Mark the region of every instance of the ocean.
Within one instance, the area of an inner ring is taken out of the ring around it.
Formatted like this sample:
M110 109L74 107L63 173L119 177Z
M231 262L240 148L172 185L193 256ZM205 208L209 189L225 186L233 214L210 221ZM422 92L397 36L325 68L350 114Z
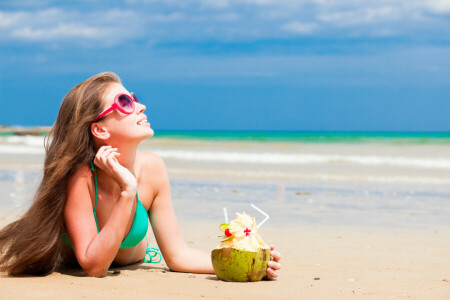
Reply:
M175 131L161 130L155 132L155 138L166 138L187 139L206 140L229 141L245 141L268 142L316 143L379 143L418 144L434 143L445 144L450 144L450 132L379 132L375 131L371 132L357 131L353 132L349 131L344 132L326 131Z
M450 132L395 132L373 131L250 131L246 130L240 131L210 130L155 130L155 138L191 139L200 140L235 141L277 142L317 143L398 143L402 144L409 143L416 144L431 143L450 144ZM44 136L47 132L42 129L31 129L27 131L35 133L32 135ZM6 129L0 132L0 136L12 136L16 135L14 131L9 131Z
M171 181L172 197L177 216L181 220L205 219L216 220L221 217L223 207L228 207L230 212L246 211L255 214L250 206L252 202L271 214L271 222L288 225L361 225L423 228L427 226L447 226L450 212L450 133L414 133L270 132L205 132L156 131L155 136L142 142L139 150L154 152L164 160ZM20 135L2 134L0 138L0 206L4 209L22 209L28 206L40 179L44 154L43 135Z
M421 169L450 170L450 133L386 132L290 132L224 131L156 131L155 136L143 142L141 148L156 153L166 159L203 162L274 165L288 165L295 166L310 165L341 164L365 166L407 167ZM43 142L45 132L38 135L14 135L8 132L0 134L0 154L37 154L44 154ZM341 149L345 146L354 148L362 151L325 151L337 148ZM304 150L311 147L319 149L321 153ZM387 149L400 150L388 153ZM412 149L419 149L415 153Z

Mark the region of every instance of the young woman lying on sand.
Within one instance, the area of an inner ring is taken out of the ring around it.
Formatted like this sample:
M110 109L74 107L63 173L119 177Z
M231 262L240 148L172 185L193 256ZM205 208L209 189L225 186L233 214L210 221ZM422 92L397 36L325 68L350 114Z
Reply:
M155 254L155 249L149 248L146 238L149 219L162 254L168 267L173 271L199 273L214 273L210 253L188 248L182 239L172 205L169 181L164 162L155 153L137 152L139 142L154 135L144 112L146 108L134 95L126 90L116 74L107 72L96 75L77 85L64 97L57 119L46 140L46 153L43 178L31 207L20 219L8 225L0 231L0 270L10 275L29 274L49 274L63 263L78 263L88 276L104 277L112 264L122 266L145 261L149 262ZM267 271L267 278L272 279L278 276L281 255L271 245L271 258Z

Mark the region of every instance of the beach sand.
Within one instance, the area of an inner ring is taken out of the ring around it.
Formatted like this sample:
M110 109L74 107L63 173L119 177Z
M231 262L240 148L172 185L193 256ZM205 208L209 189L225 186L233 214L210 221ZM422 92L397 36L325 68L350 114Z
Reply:
M64 269L44 277L0 277L0 299L46 299L60 297L67 299L99 298L118 299L126 298L139 299L159 298L178 299L450 299L450 194L448 169L419 166L430 157L440 155L447 159L450 154L448 145L403 146L399 145L292 145L255 143L213 142L189 142L165 140L144 144L144 150L158 149L163 155L171 179L172 199L184 240L191 247L209 252L218 245L220 232L217 226L223 222L222 207L227 207L231 218L234 212L247 211L259 221L263 218L248 205L253 202L272 216L259 230L264 240L275 245L282 254L282 270L277 280L248 283L222 282L213 275L170 272L163 262L156 264L140 264L110 270L106 278L87 278L80 269ZM0 157L0 226L4 226L24 211L29 204L41 176L42 154L27 154L3 153ZM345 157L366 154L390 157L412 158L413 168L388 163L375 166L353 164L349 161L302 165L222 161L218 159L214 160L178 159L176 151L181 149L186 156L206 150L210 152L219 151L258 153L295 153L338 154ZM151 246L157 246L154 237L150 235Z
M450 267L449 251L450 247L450 233L441 231L426 232L403 230L368 228L309 227L295 228L272 227L260 231L265 240L271 240L282 253L282 271L278 280L249 283L225 282L218 280L215 275L179 273L169 271L164 263L154 264L143 263L123 268L112 269L106 278L86 278L81 271L76 269L68 269L43 277L0 278L0 299L49 299L63 296L64 299L90 299L97 298L120 299L124 298L135 299L163 298L174 299L448 299L450 295L449 271ZM206 251L216 246L217 224L209 223L181 222L182 233L189 246Z

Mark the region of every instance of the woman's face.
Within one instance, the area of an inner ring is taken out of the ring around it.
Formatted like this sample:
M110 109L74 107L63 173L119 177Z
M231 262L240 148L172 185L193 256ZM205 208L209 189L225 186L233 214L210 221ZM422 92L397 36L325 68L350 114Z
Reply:
M153 136L154 132L151 128L146 115L144 112L146 110L146 106L140 103L134 102L135 108L134 112L130 114L125 114L116 109L113 110L107 114L101 122L107 127L110 137L108 144L116 145L123 142L130 141L140 141L146 138ZM131 98L131 93L124 88L120 83L113 83L106 91L103 99L104 103L103 110L108 109L114 102L114 98L119 94L128 94Z

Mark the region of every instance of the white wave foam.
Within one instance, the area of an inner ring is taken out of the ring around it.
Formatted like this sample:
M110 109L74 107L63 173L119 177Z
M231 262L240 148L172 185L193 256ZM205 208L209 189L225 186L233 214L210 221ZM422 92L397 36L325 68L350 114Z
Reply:
M44 143L44 136L30 136L24 135L26 136L10 136L0 137L0 153L9 154L45 154Z
M228 152L195 151L175 150L157 150L152 150L162 157L183 160L240 163L267 164L293 164L297 165L312 164L343 163L347 163L363 165L386 165L408 167L438 169L450 169L450 159L444 158L428 158L406 157L384 156L337 155L325 154L297 154L273 153Z
M3 144L24 145L29 146L39 147L43 147L44 145L44 137L42 136L32 136L26 135L24 136L9 136L3 137L0 141Z
M34 147L18 145L0 145L0 153L7 154L44 154L45 152L44 147Z
M41 154L45 153L44 146L44 136L25 136L4 136L0 137L0 153L9 154Z
M152 149L152 151L165 158L189 161L219 162L232 163L267 164L296 165L319 164L346 164L376 166L386 166L449 170L450 168L450 158L438 157L416 157L396 156L354 155L320 154L296 153L266 152L258 152L216 151ZM44 154L44 137L36 136L8 136L6 137L0 137L0 153L21 154Z
M202 170L182 169L170 168L168 170L169 174L177 175L191 175L211 177L216 176L222 176L236 178L279 179L325 181L354 182L387 183L396 184L396 183L405 184L418 184L441 185L447 186L450 185L450 178L416 176L365 176L349 175L319 174L303 174L288 172L260 171L248 171L226 170Z

